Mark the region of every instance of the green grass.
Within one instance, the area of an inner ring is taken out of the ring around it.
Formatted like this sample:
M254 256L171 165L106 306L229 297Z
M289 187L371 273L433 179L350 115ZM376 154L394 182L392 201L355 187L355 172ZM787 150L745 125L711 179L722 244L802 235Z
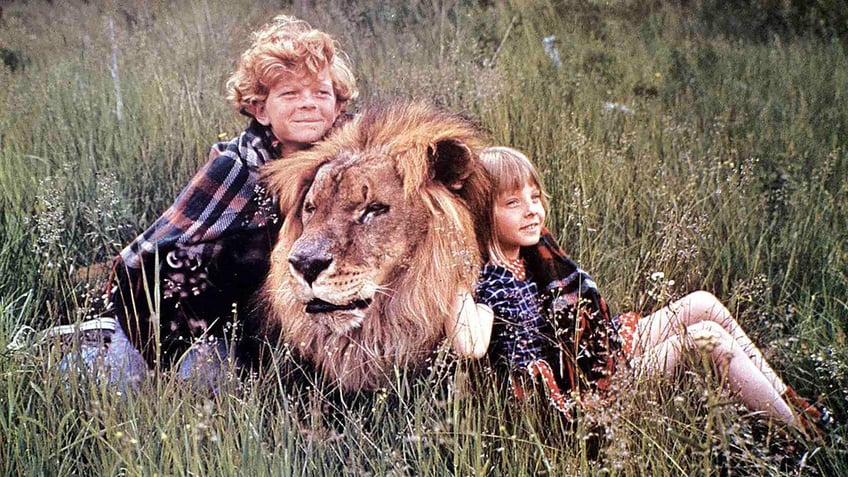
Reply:
M293 386L278 368L251 379L228 381L216 396L189 388L171 375L159 373L135 395L118 395L106 385L58 371L59 349L45 345L14 354L5 348L21 325L40 328L80 317L88 302L71 273L77 268L107 259L166 208L220 136L237 134L245 122L224 102L223 83L253 29L280 11L262 3L192 1L118 7L109 2L6 2L0 18L0 47L22 52L29 60L23 70L0 67L0 260L0 472L5 475L360 475L713 475L724 469L734 475L837 475L848 473L844 425L835 430L833 443L818 450L798 439L794 450L777 449L787 438L731 402L709 371L686 373L667 384L621 378L619 396L605 409L587 411L576 429L566 429L542 405L509 402L502 382L477 366L441 357L421 377L400 376L384 393L343 397L323 386ZM352 57L363 93L358 107L386 97L428 98L478 117L495 142L525 150L541 168L553 204L549 224L575 259L594 275L613 309L649 311L688 291L703 288L724 299L785 379L805 395L822 399L843 423L848 419L848 151L848 56L842 44L801 36L739 37L706 24L698 12L639 1L605 2L418 2L325 0L315 9L300 1L285 9L334 34ZM108 19L115 27L122 110L117 120ZM555 34L563 67L555 68L541 48L541 39ZM608 435L595 461L590 433L597 425ZM634 114L604 109L605 101L628 106Z

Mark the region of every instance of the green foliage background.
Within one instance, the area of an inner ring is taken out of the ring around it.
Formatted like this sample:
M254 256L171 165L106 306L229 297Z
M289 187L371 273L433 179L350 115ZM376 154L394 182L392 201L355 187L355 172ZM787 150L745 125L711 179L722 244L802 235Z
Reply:
M835 475L848 472L844 425L837 425L830 443L819 449L795 435L785 436L731 404L709 372L684 376L670 383L623 382L620 397L608 409L589 411L576 430L566 429L541 408L507 402L500 382L475 365L440 356L423 378L399 377L395 386L375 395L342 398L321 386L291 388L276 369L252 380L228 382L214 397L161 373L138 393L126 396L90 380L57 372L58 351L36 347L21 354L5 350L16 330L82 319L88 303L73 270L108 259L157 216L204 161L209 144L238 133L245 122L224 101L223 84L254 29L280 12L296 15L333 34L352 58L363 94L353 109L392 97L429 99L477 117L495 142L525 150L540 166L553 204L549 224L575 259L594 275L614 309L649 311L688 291L706 288L722 298L790 384L807 396L822 399L842 423L848 414L848 304L848 64L838 2L755 2L549 1L391 0L262 2L183 0L171 2L29 1L0 3L0 239L0 467L5 475L171 475L214 474L516 475L555 474L640 475L780 474ZM608 434L596 460L588 434L597 424ZM561 64L558 68L542 48L542 39L555 34Z

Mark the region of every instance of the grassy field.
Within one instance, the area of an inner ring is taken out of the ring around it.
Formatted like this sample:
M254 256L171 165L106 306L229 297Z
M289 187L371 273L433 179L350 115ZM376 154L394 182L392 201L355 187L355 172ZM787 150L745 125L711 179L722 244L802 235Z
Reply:
M544 406L511 403L501 381L477 365L438 355L424 376L402 377L382 393L345 397L321 386L294 386L275 368L251 379L227 381L214 396L158 371L137 393L126 395L90 379L58 371L59 351L42 345L12 353L6 346L23 325L39 328L81 319L97 293L73 277L75 269L110 258L170 203L217 139L237 134L245 123L224 101L223 84L253 29L280 12L294 14L335 35L351 56L364 93L353 109L385 97L426 98L477 117L495 141L527 151L541 167L553 203L549 224L575 259L594 275L613 309L649 311L690 290L708 289L724 300L785 379L803 395L822 400L842 424L848 420L848 59L843 43L799 35L737 35L708 24L702 10L714 2L686 2L686 9L647 1L461 1L328 0L281 2L179 0L174 2L28 1L0 3L0 197L0 475L848 475L848 426L838 424L822 448L780 430L732 403L715 376L694 357L693 370L669 382L649 383L621 376L611 405L585 412L575 430L561 424ZM542 39L555 34L559 65L543 50Z

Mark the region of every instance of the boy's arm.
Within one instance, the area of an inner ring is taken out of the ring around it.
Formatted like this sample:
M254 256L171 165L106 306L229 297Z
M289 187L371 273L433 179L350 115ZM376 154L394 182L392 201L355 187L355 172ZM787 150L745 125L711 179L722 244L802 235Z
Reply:
M235 155L221 153L213 148L208 162L195 175L177 197L172 205L146 230L121 252L121 258L127 267L138 269L142 267L142 260L149 259L157 249L162 259L177 245L211 244L234 227L243 227L239 220L243 210L251 206L251 201L255 194L257 172ZM209 255L205 245L203 250L197 250L203 255Z
M151 346L152 337L148 322L151 304L161 299L166 302L179 300L203 293L209 284L206 278L209 265L219 253L223 238L235 230L255 227L252 213L256 207L253 199L256 180L253 169L236 155L217 145L211 149L209 160L194 176L171 205L152 225L125 248L115 260L107 291L115 313L132 341L139 349L146 350ZM160 308L174 309L174 305L163 303ZM153 354L147 353L149 360Z

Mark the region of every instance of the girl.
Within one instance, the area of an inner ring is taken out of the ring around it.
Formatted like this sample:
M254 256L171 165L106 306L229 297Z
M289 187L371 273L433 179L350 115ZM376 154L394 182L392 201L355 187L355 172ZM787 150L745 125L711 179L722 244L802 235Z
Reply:
M523 375L542 378L554 405L568 415L569 408L562 390L605 389L617 355L627 358L639 370L651 375L672 373L682 361L685 351L695 348L706 351L726 378L731 389L747 407L800 430L818 436L823 432L814 423L822 417L820 411L800 397L779 378L722 303L710 293L697 291L646 317L628 312L611 319L592 279L564 254L544 227L547 205L539 174L525 155L511 148L493 147L481 152L481 160L492 180L494 190L490 209L492 228L488 238L487 263L483 269L477 291L477 307L463 307L466 314L458 319L473 329L477 315L491 311L495 317L489 351L508 364L517 396L521 397L523 390L513 378ZM486 339L491 336L479 329L466 335ZM486 328L488 324L484 318L477 327ZM793 406L803 412L796 415Z

